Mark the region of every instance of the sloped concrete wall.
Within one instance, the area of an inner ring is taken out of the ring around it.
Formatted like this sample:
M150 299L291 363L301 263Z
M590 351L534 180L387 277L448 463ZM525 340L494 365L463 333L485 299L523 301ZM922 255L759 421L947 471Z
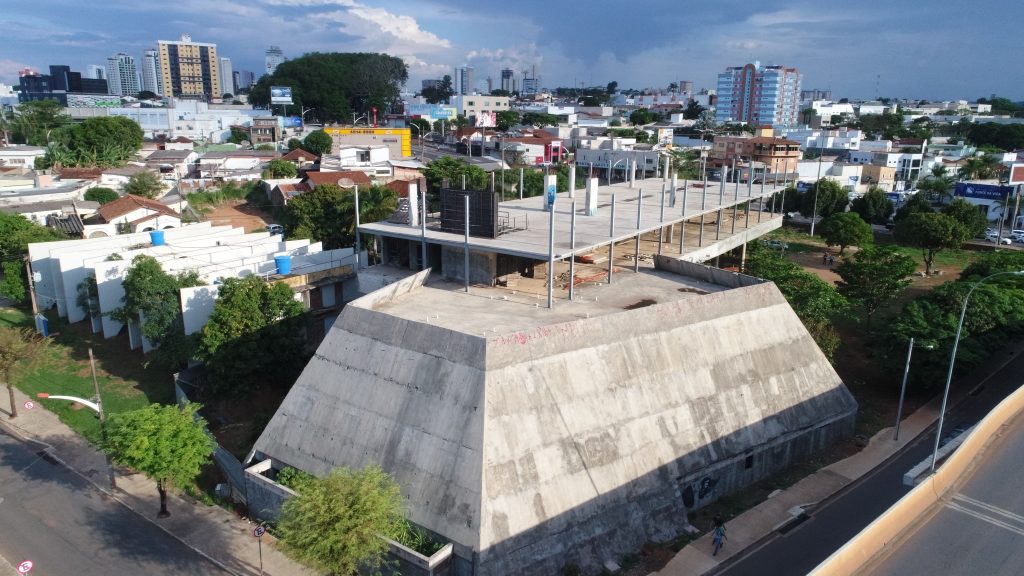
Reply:
M567 557L578 556L579 564L594 566L637 549L647 539L670 539L681 527L685 515L682 494L689 486L693 509L786 465L796 456L812 452L838 436L851 432L856 403L773 284L758 285L490 339L488 349L487 411L484 422L484 503L479 565L483 574L556 573ZM746 456L751 456L751 472L746 472ZM705 477L710 487L700 490Z

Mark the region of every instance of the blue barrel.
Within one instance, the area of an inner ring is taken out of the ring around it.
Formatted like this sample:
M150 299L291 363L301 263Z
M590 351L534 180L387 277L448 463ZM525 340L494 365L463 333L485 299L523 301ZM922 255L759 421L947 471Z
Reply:
M160 230L156 230L154 231L150 231L151 241L153 246L161 246L165 244L164 231Z
M274 258L275 264L277 268L277 273L284 275L289 274L291 270L291 257L288 255L282 255L280 256L275 256Z

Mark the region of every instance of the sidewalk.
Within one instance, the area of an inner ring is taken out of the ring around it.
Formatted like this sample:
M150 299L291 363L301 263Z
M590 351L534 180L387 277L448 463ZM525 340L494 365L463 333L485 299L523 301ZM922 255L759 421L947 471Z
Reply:
M17 390L18 418L12 419L4 412L0 414L0 427L25 441L42 444L52 455L107 494L232 574L252 576L260 574L258 541L252 534L253 524L220 507L204 505L180 494L168 494L169 519L157 519L159 500L155 482L140 474L116 473L116 488L111 489L105 456L38 403L29 411L23 405L29 398ZM270 576L313 575L317 573L289 559L277 549L275 539L268 534L263 536L262 555L263 573ZM6 563L0 557L0 576L9 574ZM19 560L8 558L11 562Z
M663 569L653 574L660 576L698 576L713 570L733 556L742 555L747 548L755 544L801 513L803 509L818 503L873 470L913 440L938 419L941 403L941 394L903 420L900 429L900 441L893 441L893 428L889 427L881 430L872 437L867 446L854 455L825 467L751 509L727 521L728 540L717 556L712 556L712 536L710 530L683 548ZM1001 354L993 357L988 365L961 379L960 383L973 381L981 384L1024 351L1024 343L1018 343ZM948 409L954 406L970 392L962 386L950 395Z

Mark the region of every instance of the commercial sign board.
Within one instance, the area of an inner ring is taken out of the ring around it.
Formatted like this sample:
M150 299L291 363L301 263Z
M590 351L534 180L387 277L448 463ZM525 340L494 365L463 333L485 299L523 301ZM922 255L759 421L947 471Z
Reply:
M481 112L476 115L475 127L496 127L496 112Z
M450 119L454 118L457 112L454 107L442 106L434 104L406 104L405 111L407 116L429 117L435 119Z
M671 147L673 143L674 132L672 128L658 128L658 144Z
M287 128L301 128L303 125L302 118L295 116L284 117L284 126Z
M960 197L988 200L1003 200L1014 191L1014 186L983 184L965 182L960 182L956 184L954 195Z
M412 156L411 141L411 128L393 128L387 127L369 128L329 127L324 128L324 132L331 136L337 145L355 145L359 146L374 145L388 145L392 150L392 158Z
M292 90L290 87L272 86L270 89L270 100L271 104L289 105L293 105L292 96Z

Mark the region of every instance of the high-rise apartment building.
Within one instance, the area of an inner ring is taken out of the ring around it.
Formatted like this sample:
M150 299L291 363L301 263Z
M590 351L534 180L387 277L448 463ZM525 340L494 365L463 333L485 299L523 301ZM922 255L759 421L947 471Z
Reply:
M220 97L220 66L216 44L193 42L188 34L183 34L178 41L158 40L159 62L163 86L164 95L178 98L204 100L208 101Z
M134 58L124 53L118 53L108 58L107 65L108 94L126 96L136 96L140 91L136 66Z
M159 52L155 49L147 49L143 51L142 68L142 89L160 95L164 94L162 83L162 77L160 73L159 60Z
M106 79L106 67L104 66L92 64L87 66L86 77L92 79Z
M501 69L501 81L500 88L505 91L509 92L513 91L514 70L510 69Z
M463 66L454 68L453 83L453 90L455 95L466 95L471 94L475 91L473 76L474 68L467 66Z
M282 50L279 46L275 46L271 45L265 52L265 74L269 75L274 73L277 67L286 60Z
M443 83L443 79L425 79L421 81L421 90L432 89L438 89L442 87Z
M232 66L230 58L222 57L220 59L220 73L221 77L220 90L221 95L226 94L230 94L234 95L237 92L234 86Z
M232 72L234 85L237 91L250 88L255 82L255 75L253 72L244 70L238 70Z
M739 67L730 67L718 75L717 91L716 120L720 122L746 123L754 125L782 126L795 125L798 121L801 84L801 75L797 69L780 66L761 66L759 61Z

